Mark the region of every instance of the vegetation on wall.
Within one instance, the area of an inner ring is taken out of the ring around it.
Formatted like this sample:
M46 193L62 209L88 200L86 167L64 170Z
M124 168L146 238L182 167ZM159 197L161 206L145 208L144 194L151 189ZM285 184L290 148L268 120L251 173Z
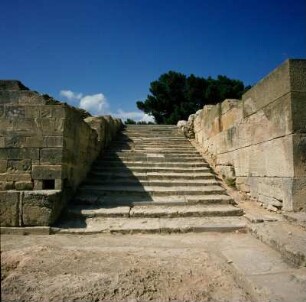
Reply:
M215 104L222 101L227 98L236 99L240 99L242 95L249 87L245 87L242 81L228 78L228 77L219 75L216 80L210 77L206 78L201 77L197 77L192 74L188 77L184 74L173 71L169 71L159 77L159 79L150 83L150 93L144 101L137 101L137 108L154 117L157 124L175 124L180 120L186 120L190 114L194 113L205 105L211 104Z

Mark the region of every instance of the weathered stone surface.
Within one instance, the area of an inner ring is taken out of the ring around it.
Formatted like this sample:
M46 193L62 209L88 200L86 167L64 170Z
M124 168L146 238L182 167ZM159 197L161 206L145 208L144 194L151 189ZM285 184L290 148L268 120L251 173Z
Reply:
M7 160L0 160L0 173L5 173L7 169Z
M32 174L33 179L54 179L58 179L62 178L63 175L62 170L62 166L60 165L33 165Z
M7 168L8 172L12 173L13 172L19 173L23 171L30 172L32 168L32 161L29 159L24 159L22 160L8 160L7 163Z
M15 192L1 192L0 190L0 220L1 226L19 226L19 194L21 193Z
M0 80L0 90L27 90L29 89L20 82L21 81L16 80Z
M63 150L60 148L44 148L40 150L40 163L43 164L61 164L63 161Z
M91 165L101 151L111 140L117 132L122 124L120 120L109 117L91 118L100 123L100 134L97 128L89 125L82 120L90 116L87 112L56 101L52 97L29 90L18 81L0 81L0 190L7 190L11 189L23 191L27 190L52 188L69 192L75 190L80 182L84 179ZM27 220L31 216L28 212ZM52 215L54 209L51 209Z
M306 174L306 141L305 137L306 117L306 92L305 81L306 75L305 60L288 60L243 95L242 101L236 101L226 100L222 103L215 106L206 106L194 121L195 137L196 141L201 144L205 152L215 164L217 169L233 165L237 179L237 186L257 198L275 200L281 200L284 209L289 210L306 209L306 199L301 197L305 192L303 185ZM267 184L263 191L263 183Z
M60 213L65 202L63 199L62 193L59 191L50 191L42 190L44 191L39 191L25 192L23 199L23 208L22 217L23 225L28 226L47 226L52 224L58 217Z
M12 181L0 181L0 191L2 191L13 190L14 188L14 182Z
M31 181L31 174L29 173L14 173L16 172L11 173L7 172L9 173L0 173L0 181L12 182L19 181Z
M16 182L15 183L15 189L18 190L33 190L33 182L28 182L18 181Z

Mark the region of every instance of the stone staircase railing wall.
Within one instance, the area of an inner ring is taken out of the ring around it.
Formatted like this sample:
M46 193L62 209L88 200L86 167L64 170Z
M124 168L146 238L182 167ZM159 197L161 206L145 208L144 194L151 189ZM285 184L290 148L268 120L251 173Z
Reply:
M289 211L306 211L306 60L288 60L243 95L242 100L226 100L222 103L212 106L206 106L199 112L194 120L195 139L203 148L205 153L210 157L217 171L229 182L236 181L236 185L239 189L248 193L272 210L281 209Z
M57 219L63 208L87 174L93 162L116 134L122 125L120 120L108 116L96 117L91 117L83 111L54 100L48 96L44 96L29 90L18 81L0 81L0 210L1 226L23 226L50 225Z

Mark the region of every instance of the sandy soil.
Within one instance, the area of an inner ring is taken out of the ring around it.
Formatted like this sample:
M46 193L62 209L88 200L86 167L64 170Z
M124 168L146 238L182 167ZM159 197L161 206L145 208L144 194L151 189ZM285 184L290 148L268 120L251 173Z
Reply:
M152 235L114 236L108 235L74 236L57 235L51 236L11 236L3 235L1 239L1 297L3 302L14 301L119 301L229 301L242 302L251 301L246 292L237 284L227 268L225 260L218 253L218 244L227 236L232 236L235 241L240 235L224 235L220 234L208 235L187 234L183 235Z

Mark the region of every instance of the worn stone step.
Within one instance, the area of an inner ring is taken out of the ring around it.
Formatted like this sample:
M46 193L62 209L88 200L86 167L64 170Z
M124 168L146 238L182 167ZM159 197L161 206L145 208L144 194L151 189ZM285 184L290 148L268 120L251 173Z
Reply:
M152 142L152 138L148 138L138 137L132 138L128 136L120 136L116 138L118 139L112 141L112 144L117 144L132 143L136 144L153 145L175 145L190 146L191 144L190 142L183 138L160 137L155 137L153 141Z
M209 205L211 206L203 205L172 206L165 206L158 205L160 206L135 206L131 208L129 215L131 217L151 217L155 218L164 217L188 217L195 216L193 217L212 216L240 216L244 213L242 210L231 205Z
M201 157L200 153L197 150L180 152L175 151L169 152L160 152L156 153L152 152L147 152L136 150L130 150L120 151L116 150L108 149L106 153L103 154L107 157L108 156L124 157L145 156L152 156L152 154L158 154L166 158L173 158L194 157Z
M178 162L156 161L150 161L149 159L145 161L109 161L104 160L95 162L95 168L100 167L103 169L106 167L127 167L131 169L131 167L160 167L161 165L164 167L186 167L190 168L197 167L209 167L209 164L203 161Z
M194 196L184 195L179 196L177 195L169 196L165 197L161 196L151 196L145 193L136 195L130 194L127 195L123 194L112 194L108 196L103 196L92 194L89 192L85 193L83 192L76 195L73 201L74 204L85 205L93 205L101 207L127 206L146 205L150 206L154 206L167 205L165 206L174 205L179 206L183 205L187 205L202 204L206 205L229 204L235 204L234 200L230 196L223 194L214 194Z
M113 193L118 194L133 194L135 195L145 193L149 194L151 196L169 196L180 195L184 196L189 195L202 195L223 193L226 191L220 186L212 185L204 186L199 189L199 187L193 186L186 187L182 186L176 187L149 186L116 186L96 185L98 186L90 185L84 185L79 188L79 192L90 192L97 195L108 195Z
M187 187L192 186L198 186L198 187L210 185L217 185L220 183L216 179L212 178L213 179L207 179L185 180L143 180L132 177L124 179L109 179L93 177L85 180L83 184L88 185L105 185L128 186L140 186L138 185L147 186L162 186L166 187L177 186L183 186Z
M260 240L279 252L286 260L292 263L297 266L301 266L306 267L306 233L304 229L298 226L288 224L287 222L279 221L274 221L272 222L267 222L255 224L250 224L249 229L252 234Z
M105 180L126 179L130 179L137 180L135 179L144 180L170 180L168 181L175 180L196 180L215 179L215 177L212 173L208 172L189 173L185 173L161 172L163 173L157 172L148 172L140 173L142 172L124 171L126 172L118 171L104 171L91 171L89 175L90 178L104 178Z
M140 167L136 166L122 167L111 167L105 166L107 167L94 166L92 170L93 172L104 171L115 171L120 172L118 171L126 172L130 171L135 172L145 173L156 172L167 172L186 173L194 172L194 173L198 172L203 173L210 172L210 168L206 167L163 167L165 166L153 167L148 166Z
M84 221L75 219L51 228L51 233L64 234L83 234L116 233L124 234L143 233L176 233L199 232L221 232L246 231L246 225L245 221L242 217L236 216L238 217L190 217L168 218L104 218L100 217L88 218Z
M142 160L144 161L149 160L155 162L174 162L181 161L179 162L200 161L204 161L204 158L197 154L192 155L188 154L189 155L177 155L175 156L159 154L142 154L136 153L138 154L131 153L133 154L123 154L119 155L115 154L109 155L105 155L99 160L123 161L121 162L132 161L137 161Z
M178 205L169 204L167 205L157 205L153 206L149 205L124 206L118 207L93 207L93 206L84 208L79 206L72 207L67 210L67 215L72 215L78 217L125 217L149 217L153 218L168 217L186 217L231 216L241 216L244 212L240 209L231 205L184 205Z

